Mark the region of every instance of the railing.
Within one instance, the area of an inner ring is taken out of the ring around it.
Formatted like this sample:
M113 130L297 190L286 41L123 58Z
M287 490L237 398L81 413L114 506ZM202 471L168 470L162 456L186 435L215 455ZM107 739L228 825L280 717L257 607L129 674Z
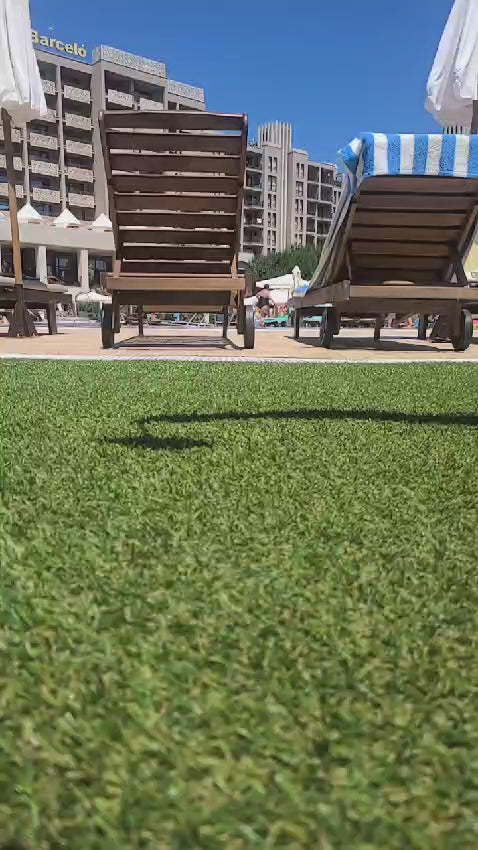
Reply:
M91 118L79 115L72 113L65 113L65 123L67 127L72 127L80 129L91 130L92 126Z
M49 176L53 176L57 177L59 173L58 163L51 162L40 160L31 160L31 172L34 174L39 174Z
M57 137L45 135L33 132L30 132L29 139L31 146L41 147L54 150L58 149L58 141Z
M141 97L139 100L139 106L140 110L160 111L164 109L164 106L162 102L146 99L148 98Z
M44 93L47 94L52 94L52 95L56 94L56 85L54 81L42 79L41 84L42 82L42 88Z
M168 92L175 95L204 103L205 101L205 96L204 89L178 82L173 80L168 80Z
M55 109L48 108L46 114L41 118L46 122L51 122L56 123L57 119L57 113Z
M83 182L93 182L94 178L92 170L79 167L73 167L71 166L66 168L67 175L69 179L78 181Z
M65 148L66 152L71 154L89 157L93 157L93 149L91 144L75 141L76 140L67 139L65 143Z
M63 94L65 98L85 103L90 103L91 99L91 94L89 89L85 89L69 85L64 85L63 90Z
M23 162L20 157L14 156L13 160L14 166L15 171L23 171ZM0 155L0 168L6 169L6 159L5 155Z
M130 94L115 90L109 89L107 92L107 98L108 102L118 105L127 107L132 108L134 104L134 97Z
M13 143L14 142L21 142L22 140L22 134L20 130L12 128L11 135ZM3 140L4 138L4 134L3 127L0 123L0 139Z
M60 204L60 192L56 190L47 189L38 187L32 187L32 196L34 200L49 203Z
M8 183L0 183L0 196L4 197L8 195ZM16 196L20 198L24 197L24 187L20 184L16 184Z
M68 204L72 206L93 208L95 205L95 200L93 195L73 193L69 192L68 195Z

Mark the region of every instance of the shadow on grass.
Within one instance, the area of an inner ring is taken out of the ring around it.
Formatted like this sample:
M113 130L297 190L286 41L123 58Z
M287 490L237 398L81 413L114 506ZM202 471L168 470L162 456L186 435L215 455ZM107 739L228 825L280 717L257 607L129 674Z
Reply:
M478 426L478 414L454 413L447 414L419 413L409 413L396 411L345 409L325 409L262 411L250 412L242 411L199 413L165 414L148 416L138 420L138 425L143 428L153 423L176 424L196 424L216 422L243 422L259 420L272 420L276 421L287 420L311 421L342 420L368 421L417 424L428 424L444 426L455 425L474 427Z
M212 448L212 443L208 441L197 439L172 437L168 438L164 437L155 437L151 435L145 434L139 436L117 437L105 438L104 442L113 445L123 446L128 448L158 451L183 451L198 448Z

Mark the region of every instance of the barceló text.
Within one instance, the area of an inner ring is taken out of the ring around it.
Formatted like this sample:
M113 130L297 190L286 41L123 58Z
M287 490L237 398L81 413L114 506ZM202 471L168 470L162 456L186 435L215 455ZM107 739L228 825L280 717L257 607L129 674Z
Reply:
M37 30L32 30L32 40L33 44L37 44L44 47L77 56L83 59L88 55L84 44L70 43L66 43L61 40L40 35Z

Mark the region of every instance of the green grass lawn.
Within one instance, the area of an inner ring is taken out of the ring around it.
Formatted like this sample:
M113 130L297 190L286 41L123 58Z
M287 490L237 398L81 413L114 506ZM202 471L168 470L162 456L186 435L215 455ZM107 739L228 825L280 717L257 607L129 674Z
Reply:
M34 850L261 850L424 850L478 848L478 368L473 366L265 366L186 363L0 363L0 847Z

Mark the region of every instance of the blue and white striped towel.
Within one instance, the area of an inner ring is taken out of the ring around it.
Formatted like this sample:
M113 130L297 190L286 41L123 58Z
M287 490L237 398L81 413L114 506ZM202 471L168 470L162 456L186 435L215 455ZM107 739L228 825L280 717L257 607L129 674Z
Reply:
M319 264L311 280L311 287L326 284L341 227L353 197L362 182L369 177L384 175L432 176L445 177L478 178L478 135L418 134L379 134L367 133L355 139L338 153L345 169L342 192L327 238L324 244Z

